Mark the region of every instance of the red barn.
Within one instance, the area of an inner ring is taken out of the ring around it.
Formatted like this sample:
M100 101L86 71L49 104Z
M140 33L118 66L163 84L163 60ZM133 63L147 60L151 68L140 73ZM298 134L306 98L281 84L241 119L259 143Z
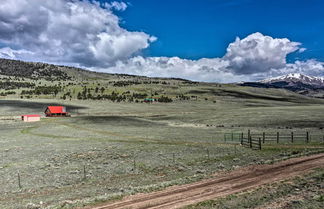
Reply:
M46 117L66 117L70 115L68 114L70 113L66 112L66 107L62 106L48 106L45 111Z

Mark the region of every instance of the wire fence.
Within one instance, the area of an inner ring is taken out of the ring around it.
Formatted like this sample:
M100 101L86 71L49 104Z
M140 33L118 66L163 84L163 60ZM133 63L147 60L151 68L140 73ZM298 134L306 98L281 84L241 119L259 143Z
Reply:
M301 143L320 142L324 142L324 133L301 132L256 132L252 133L250 130L246 133L241 132L225 133L224 136L224 141L226 142L230 142L243 143L241 142L250 138L254 140L258 140L260 139L262 144L269 143Z
M104 153L94 153L95 157L84 156L84 153L74 153L70 155L62 156L58 155L50 159L48 164L36 165L11 165L3 166L0 170L0 194L15 192L22 190L36 190L40 188L59 188L59 187L79 184L85 181L103 181L107 179L120 179L144 174L153 175L158 175L173 169L186 169L197 168L202 162L224 162L234 156L239 157L251 155L253 151L241 147L249 147L253 149L261 149L264 144L279 143L298 143L323 142L324 136L320 133L317 134L308 132L302 133L293 132L289 133L268 133L264 132L258 133L252 133L249 130L248 133L228 133L224 135L224 141L229 142L234 144L214 144L199 146L184 146L180 149L176 147L165 150L158 149L150 151L146 150L140 151L129 150L123 153L118 151L101 151Z
M100 162L85 158L78 160L62 160L58 163L53 162L40 167L26 166L22 168L17 167L17 170L11 169L9 174L5 169L0 170L0 182L2 186L0 188L0 193L16 192L22 190L34 191L40 188L58 188L64 186L79 184L89 180L102 181L106 179L121 178L145 174L150 174L155 175L160 172L162 173L169 169L189 169L193 166L199 165L201 162L222 160L229 156L237 156L247 152L238 145L225 146L193 147L187 147L178 151L162 152L156 151L150 152L144 151L111 155L106 161Z

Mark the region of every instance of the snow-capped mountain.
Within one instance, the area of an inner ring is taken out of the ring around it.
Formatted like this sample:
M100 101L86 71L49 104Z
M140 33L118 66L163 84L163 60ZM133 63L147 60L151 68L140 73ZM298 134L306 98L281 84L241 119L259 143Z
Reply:
M262 88L280 88L289 90L294 92L312 97L324 98L324 77L317 77L305 75L298 73L290 73L292 74L282 75L284 76L275 77L263 80L256 82L246 82L242 84L239 85L244 86L246 86Z
M270 84L274 84L280 82L288 82L286 83L292 85L299 84L304 84L309 85L315 88L318 87L324 87L324 77L317 77L305 75L298 73L292 73L285 75L271 78L260 81L260 83Z

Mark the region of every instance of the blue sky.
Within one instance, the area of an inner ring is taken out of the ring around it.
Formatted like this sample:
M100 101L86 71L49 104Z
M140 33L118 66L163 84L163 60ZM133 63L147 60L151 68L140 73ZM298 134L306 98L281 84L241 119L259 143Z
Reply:
M293 41L301 42L307 50L302 54L295 54L288 58L292 60L298 57L302 59L313 58L324 60L324 38L323 34L324 30L324 1L320 0L160 0L128 0L130 6L126 11L120 12L119 16L123 19L122 26L130 30L141 30L157 37L158 41L152 44L145 53L151 56L179 56L183 58L197 59L204 57L219 57L224 55L227 45L234 41L236 36L243 38L252 33L256 32L260 32L266 35L279 38L288 38Z
M255 81L269 77L278 76L290 73L300 73L315 76L324 76L324 11L324 1L318 0L53 0L49 1L37 0L1 0L0 9L0 58L5 58L29 61L42 62L79 67L101 72L130 74L157 77L178 77L198 81L221 82Z

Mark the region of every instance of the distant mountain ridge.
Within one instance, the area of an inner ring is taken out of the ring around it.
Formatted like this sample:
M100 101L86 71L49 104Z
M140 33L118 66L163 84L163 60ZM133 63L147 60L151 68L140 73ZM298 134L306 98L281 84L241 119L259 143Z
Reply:
M245 82L239 85L244 86L246 86L262 88L280 88L285 89L301 94L313 97L324 98L324 77L320 77L310 76L298 73L292 73L285 75L266 79L256 82Z
M287 82L291 84L292 85L297 83L301 83L315 87L320 87L318 88L324 87L324 77L320 77L310 76L298 73L291 73L289 74L277 77L275 77L259 81L262 83L269 84L271 84L279 82Z

